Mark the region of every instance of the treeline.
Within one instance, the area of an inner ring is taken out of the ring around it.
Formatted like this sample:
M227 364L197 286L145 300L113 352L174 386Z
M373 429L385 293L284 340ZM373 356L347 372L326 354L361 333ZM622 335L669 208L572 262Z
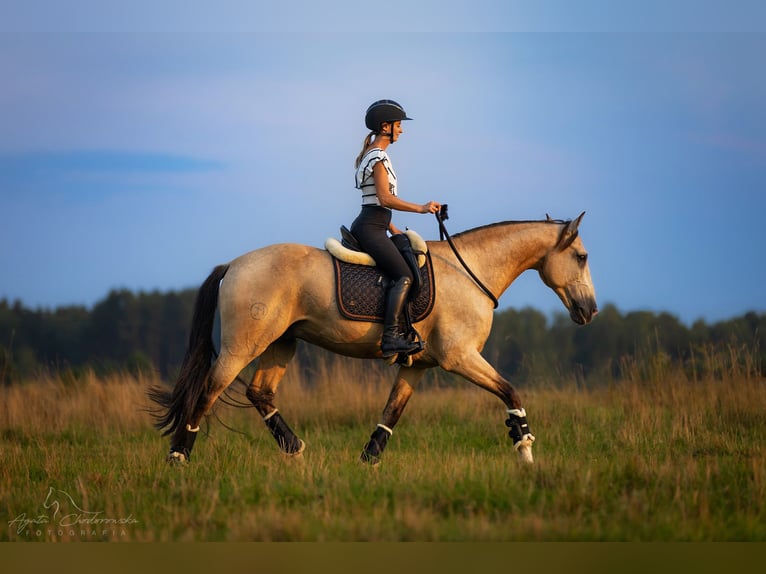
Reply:
M551 322L541 313L533 309L509 310L498 313L483 355L503 374L521 381L536 377L568 378L574 375L583 381L595 383L629 378L647 380L671 368L684 371L688 380L699 380L703 378L726 379L743 376L766 376L766 313L748 312L742 316L710 324L700 319L688 327L672 314L637 311L623 314L613 305L606 305L590 325L578 328L565 314L556 314Z
M577 378L588 383L647 375L648 370L671 366L684 368L692 380L705 376L721 378L738 373L761 376L766 375L766 314L751 312L739 317L711 324L701 320L688 327L670 313L636 312L622 313L612 305L606 305L591 325L579 328L563 313L549 317L533 308L498 311L483 355L504 375L521 382L541 378ZM115 290L91 309L79 306L31 310L18 303L0 299L0 383L7 384L31 379L43 372L66 372L76 376L87 369L102 374L118 371L158 373L163 379L172 379L181 363L185 350L196 291L191 289L178 292L135 293L125 290ZM299 351L298 360L302 368L312 368L312 361L318 360L325 352L303 344Z
M69 371L76 373L87 368L101 374L124 370L134 372L155 370L163 377L171 376L180 365L185 351L196 292L191 290L165 293L155 292L135 294L127 290L114 290L90 310L82 306L69 306L48 310L29 310L17 301L10 305L7 300L0 300L0 381L6 384L33 377L42 370Z

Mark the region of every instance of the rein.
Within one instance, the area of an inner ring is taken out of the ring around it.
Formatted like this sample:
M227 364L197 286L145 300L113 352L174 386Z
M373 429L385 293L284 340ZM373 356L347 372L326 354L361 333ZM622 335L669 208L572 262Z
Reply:
M465 270L481 289L492 301L496 310L499 304L498 300L492 292L478 279L465 262L457 250L443 222L448 219L447 209L448 207L445 203L435 215L439 226L440 240L446 239L453 252Z

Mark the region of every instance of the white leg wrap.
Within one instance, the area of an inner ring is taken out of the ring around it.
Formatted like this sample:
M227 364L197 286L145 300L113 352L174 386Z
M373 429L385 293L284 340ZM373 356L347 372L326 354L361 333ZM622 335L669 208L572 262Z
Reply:
M522 409L507 409L508 414L517 416L518 417L525 417L526 413L524 408L520 408Z
M387 426L380 423L376 425L378 426L377 427L382 429L385 431L390 435L394 434L393 433L393 429L392 429Z
M191 428L190 424L188 424L186 425L186 429L188 432L192 432L194 433L199 432L200 428L198 425L196 428Z
M275 408L274 410L265 416L263 417L263 421L267 421L272 417L278 412L278 409Z

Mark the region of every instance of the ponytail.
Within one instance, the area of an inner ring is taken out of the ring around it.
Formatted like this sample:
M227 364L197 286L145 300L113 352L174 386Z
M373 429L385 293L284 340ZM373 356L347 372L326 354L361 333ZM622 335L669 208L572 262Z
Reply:
M355 161L355 168L358 168L360 164L365 152L367 148L371 143L372 139L376 132L371 131L366 137L363 143L362 148Z

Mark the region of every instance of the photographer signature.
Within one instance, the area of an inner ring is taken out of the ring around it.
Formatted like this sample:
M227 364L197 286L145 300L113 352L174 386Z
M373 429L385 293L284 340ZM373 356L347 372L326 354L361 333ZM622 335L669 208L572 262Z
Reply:
M63 528L80 527L109 527L131 525L140 522L130 514L126 517L114 518L103 516L103 511L89 511L78 505L70 494L66 491L50 487L43 503L43 509L50 511L52 508L52 513L41 513L34 516L27 516L27 513L22 513L12 520L8 521L9 526L16 529L16 533L20 534L30 528L41 529L46 526Z

